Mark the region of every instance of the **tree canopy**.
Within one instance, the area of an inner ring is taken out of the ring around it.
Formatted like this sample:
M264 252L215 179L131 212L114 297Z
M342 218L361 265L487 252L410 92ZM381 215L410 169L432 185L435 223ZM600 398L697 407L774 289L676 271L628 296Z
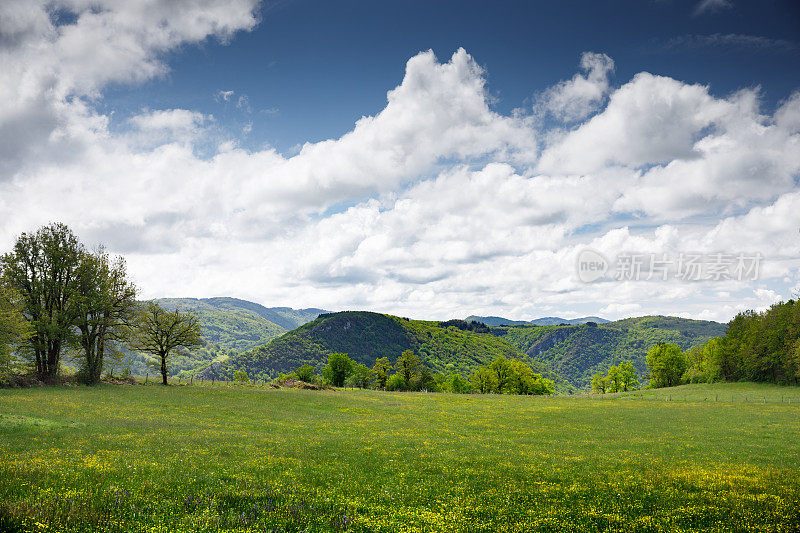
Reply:
M20 295L23 316L31 324L32 332L25 340L23 352L31 358L38 378L47 381L54 380L59 371L62 352L72 338L77 312L77 272L84 249L75 235L66 225L57 223L45 226L32 234L23 233L17 240L12 251L0 257L0 263L5 283Z

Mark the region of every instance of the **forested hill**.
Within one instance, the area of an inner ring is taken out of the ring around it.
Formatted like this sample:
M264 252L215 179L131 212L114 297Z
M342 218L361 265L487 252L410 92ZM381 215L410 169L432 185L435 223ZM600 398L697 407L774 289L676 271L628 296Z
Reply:
M197 313L201 325L204 345L190 350L178 349L171 358L169 369L172 375L207 365L213 361L222 361L233 355L268 343L273 339L314 319L326 311L319 309L294 309L287 307L278 307L268 308L253 302L227 297L201 299L191 298L166 298L153 300L168 310L178 309ZM128 353L125 363L130 363L130 368L133 373L142 375L153 370L144 355Z
M371 367L379 357L388 357L393 363L404 350L411 349L418 354L426 366L437 372L456 372L466 377L479 366L499 356L528 360L537 371L554 380L558 390L566 391L571 388L556 375L549 372L545 365L531 361L517 348L499 337L490 333L485 325L474 325L458 320L439 322L412 320L373 312L346 311L322 315L317 319L275 339L265 346L259 347L203 370L200 375L209 380L213 374L217 378L230 379L236 370L245 370L251 378L262 379L293 371L303 364L310 364L319 372L326 365L328 354L338 352L347 353L355 361Z
M579 389L584 390L588 388L592 375L624 360L631 360L642 375L646 373L645 357L648 350L660 342L675 344L685 349L704 343L711 338L724 335L727 325L714 322L662 316L647 316L599 324L548 326L511 326L490 328L492 333L514 345L534 360L544 363Z
M196 312L199 316L203 330L203 336L207 341L218 345L222 348L243 351L266 343L284 333L313 320L326 311L314 308L304 309L294 309L287 307L278 307L268 308L253 302L229 297L205 298L204 299L186 298L166 298L153 300L168 310L178 308L184 311L190 310Z

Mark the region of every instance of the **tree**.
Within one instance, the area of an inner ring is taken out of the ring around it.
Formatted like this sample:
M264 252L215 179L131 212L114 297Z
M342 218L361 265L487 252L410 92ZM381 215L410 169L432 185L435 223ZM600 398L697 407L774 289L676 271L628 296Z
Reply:
M661 343L652 347L648 352L646 360L651 373L651 387L655 388L675 386L681 384L681 379L686 369L686 358L679 347L671 344Z
M622 378L620 370L618 366L614 365L614 366L609 367L607 376L608 384L608 393L614 393L622 391Z
M592 391L596 393L605 394L608 388L608 377L601 372L593 374L591 382Z
M631 390L635 390L639 383L638 378L638 372L631 361L624 361L618 365L618 369L622 391L626 392Z
M418 356L411 350L404 350L398 358L394 367L397 374L401 376L404 384L404 388L409 389L421 373L422 365Z
M370 383L371 369L362 363L355 363L353 367L352 372L346 381L346 383L353 387L362 388L368 388Z
M160 370L162 377L162 384L167 386L167 360L173 349L180 347L190 348L202 344L201 329L197 315L191 311L181 312L177 309L170 313L154 302L146 302L137 309L134 320L133 326L130 330L129 344L132 349L157 356L160 360Z
M101 248L97 253L82 253L80 263L76 273L77 288L75 324L79 332L79 344L83 352L81 375L84 381L89 384L97 384L101 377L105 353L112 348L110 343L122 340L122 333L126 325L133 317L136 306L136 288L127 278L126 265L123 258L111 259Z
M385 390L386 388L392 366L390 360L386 357L381 357L375 361L375 363L371 371L371 378L374 388Z
M442 389L446 392L455 393L459 394L463 394L468 392L468 383L464 381L460 375L456 373L452 373L444 380Z
M484 394L492 392L496 389L497 383L495 374L485 366L481 366L472 373L470 380L474 389Z
M343 353L331 353L328 358L328 363L323 372L323 377L335 387L339 387L343 386L346 379L352 371L353 362L347 354Z
M314 367L308 364L304 364L295 371L295 376L296 374L298 380L309 383L313 382L315 378L315 374Z
M506 390L512 377L513 371L512 367L507 359L501 356L493 360L489 366L490 371L494 374L495 380L495 390L499 393L504 393Z
M518 359L510 359L500 356L487 365L479 367L471 376L471 381L474 389L483 393L494 392L505 394L517 394L530 395L553 394L554 386L552 381L543 377L539 374L534 373L529 365Z
M62 351L71 339L76 315L76 295L77 289L76 274L84 248L67 225L55 223L41 228L34 234L23 234L17 239L13 251L0 257L0 264L6 284L21 295L23 315L31 325L32 333L24 342L25 351L33 360L37 377L47 382L55 379L59 370Z
M30 334L30 327L22 313L22 302L19 294L5 284L0 274L0 377L11 372L12 351Z

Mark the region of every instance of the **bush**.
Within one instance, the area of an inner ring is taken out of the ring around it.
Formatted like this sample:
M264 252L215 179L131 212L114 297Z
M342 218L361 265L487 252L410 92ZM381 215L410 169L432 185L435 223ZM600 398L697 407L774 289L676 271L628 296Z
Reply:
M303 365L294 372L298 380L310 383L314 382L316 377L314 368L308 364Z
M387 382L386 387L386 391L404 391L408 389L407 384L401 374L395 374L390 376Z

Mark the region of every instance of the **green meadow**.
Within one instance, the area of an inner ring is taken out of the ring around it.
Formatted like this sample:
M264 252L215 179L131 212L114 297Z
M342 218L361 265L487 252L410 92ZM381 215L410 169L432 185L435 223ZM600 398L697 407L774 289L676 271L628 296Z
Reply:
M720 531L797 531L800 520L800 388L740 384L689 386L600 397L541 397L460 395L339 390L321 392L226 386L142 386L50 387L0 390L0 531Z

